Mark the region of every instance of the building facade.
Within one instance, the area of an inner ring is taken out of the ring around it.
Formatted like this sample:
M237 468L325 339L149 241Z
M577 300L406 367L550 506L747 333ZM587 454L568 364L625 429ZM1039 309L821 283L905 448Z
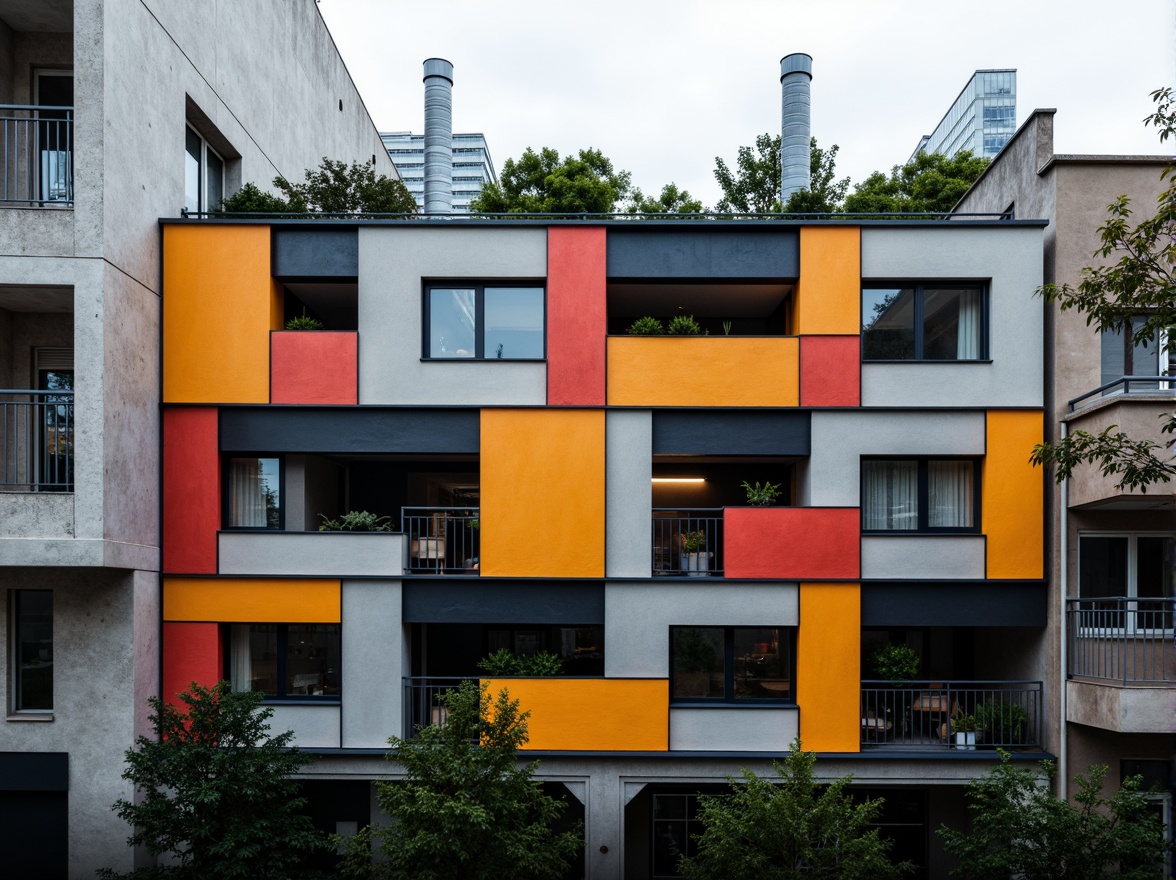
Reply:
M497 184L497 176L484 135L480 133L454 133L452 137L452 208L455 213L468 213L470 203L487 183ZM424 135L407 132L380 133L382 141L406 186L415 198L419 208L424 209Z
M907 162L913 161L919 153L941 153L949 158L962 151L969 150L977 157L992 158L997 155L1016 129L1016 69L1001 69L976 71L931 134L923 136Z
M396 765L382 758L388 738L445 719L435 696L469 677L509 691L531 714L527 757L542 758L539 774L585 822L584 874L594 878L672 877L690 838L693 799L747 767L766 775L798 736L826 779L852 772L859 789L887 796L886 832L927 877L945 876L947 863L934 828L964 822L963 785L992 768L998 743L1030 763L1045 755L1048 655L1043 556L1044 482L1026 459L1043 434L1041 264L1042 224L1030 221L871 224L416 221L350 223L165 221L163 237L163 692L224 678L268 695L276 721L318 758L304 776L325 827L344 830L379 820L370 780L396 778ZM478 661L497 649L558 655L563 675L495 680L479 673ZM668 318L683 309L709 335L649 338L625 333L639 316ZM387 517L393 532L318 530L352 510ZM873 656L885 646L910 651L918 668L899 677L879 675ZM280 333L282 315L306 311L327 324L321 333ZM779 485L779 505L749 507L741 482ZM951 727L963 715L988 720L979 746ZM223 357L205 356L208 338L217 338Z
M159 392L160 246L157 218L206 209L248 179L265 186L278 173L296 180L325 155L352 161L375 161L382 173L396 174L313 1L232 4L107 0L0 0L0 454L0 588L6 623L0 630L5 672L0 679L0 864L8 876L92 877L98 867L131 870L130 829L110 811L115 800L134 794L122 776L124 752L149 729L147 697L159 694Z

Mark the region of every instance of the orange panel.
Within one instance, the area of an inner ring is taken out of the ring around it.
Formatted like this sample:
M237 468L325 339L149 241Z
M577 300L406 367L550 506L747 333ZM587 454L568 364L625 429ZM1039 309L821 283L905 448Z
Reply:
M341 586L339 580L307 579L165 578L163 589L163 618L167 621L214 621L224 623L243 622L335 623L341 620Z
M214 574L217 569L217 531L220 525L220 471L218 451L218 411L211 407L181 407L164 409L163 417L163 565L166 572L192 574Z
M658 406L791 407L799 404L799 374L798 339L790 337L640 337L617 336L608 338L608 404L622 406Z
M724 509L724 571L727 577L787 579L818 578L860 578L860 508L817 508L801 507L767 508L737 507Z
M550 227L548 233L547 322L547 369L548 387L547 402L551 405L603 405L605 401L605 340L607 332L606 301L606 234L604 228Z
M193 681L205 687L211 687L223 678L222 667L222 646L219 633L219 626L215 623L164 623L163 628L162 697L168 704L181 705L176 696L188 691Z
M269 226L192 225L167 225L163 229L163 398L165 402L200 403L269 403L269 332L280 328L281 308L279 285L271 278Z
M531 750L588 751L668 751L669 693L668 680L626 679L573 679L553 677L528 679L500 679L485 681L493 698L503 689L520 702L520 710L530 712L528 723L530 740L525 748Z
M1044 418L1042 411L988 411L987 416L986 455L983 463L982 496L983 530L986 536L987 558L987 577L991 579L1036 579L1044 576L1044 528L1045 470L1034 468L1028 461L1034 445L1043 442Z
M856 583L801 583L800 588L800 627L797 638L797 701L800 709L801 737L805 749L821 752L858 752L860 748L860 585Z
M800 229L800 277L795 294L794 321L796 335L859 335L861 331L861 277L860 228L843 226L805 226Z
M357 333L317 331L283 332L271 333L271 402L277 404L356 404L358 399Z
M807 407L834 406L860 406L860 336L805 336L800 339L800 405Z
M604 570L605 489L605 420L603 411L566 409L484 409L481 414L481 453L480 572L482 576L534 577L603 577Z

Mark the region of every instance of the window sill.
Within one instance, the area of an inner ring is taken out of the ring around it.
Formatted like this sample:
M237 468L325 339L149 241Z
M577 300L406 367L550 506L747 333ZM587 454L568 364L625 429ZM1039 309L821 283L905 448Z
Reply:
M13 722L54 722L54 712L32 711L25 712L19 711L14 713L9 713L6 717L6 721Z
M285 697L263 698L262 705L269 706L341 706L341 697L318 696L320 697L310 696L308 697Z
M444 358L420 357L421 363L531 363L540 364L546 362L546 358L484 358L466 357Z
M863 359L861 363L865 366L876 364L920 364L925 365L962 364L990 364L994 362L991 358L983 359L911 359Z
M670 700L670 708L709 709L729 709L733 708L761 710L766 709L797 709L799 705L795 701L779 700L773 701L751 700L730 701L722 700Z
M930 531L926 530L864 530L860 533L862 537L966 537L979 537L984 535L982 531L971 529L939 530Z

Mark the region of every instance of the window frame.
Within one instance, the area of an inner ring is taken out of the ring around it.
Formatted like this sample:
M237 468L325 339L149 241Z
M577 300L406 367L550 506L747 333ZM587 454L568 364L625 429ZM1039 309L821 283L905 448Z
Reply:
M491 361L495 362L542 363L547 361L547 279L526 278L522 279L465 280L457 279L431 279L422 283L421 360L429 362L455 362L462 363ZM500 288L533 289L541 291L542 303L541 338L543 355L533 358L503 358L487 357L485 353L485 291ZM475 351L473 357L434 357L430 355L431 293L434 289L448 289L452 288L473 290L475 301L474 336Z
M981 458L970 456L913 456L891 455L867 455L860 458L859 467L859 505L862 536L963 535L982 534L981 475ZM913 529L866 529L866 469L864 465L868 462L915 462L917 467L917 527ZM930 527L929 522L930 515L929 492L929 463L934 461L953 462L966 462L972 464L972 525L967 527Z
M235 452L222 454L221 527L221 531L260 532L279 532L286 531L286 463L284 454L274 453L246 453ZM265 526L237 526L230 523L232 507L231 494L231 486L232 460L245 458L276 459L278 463L278 481L279 503L278 507L279 523L276 528Z
M268 704L304 704L309 703L335 705L341 704L344 679L343 665L342 624L337 622L309 622L281 623L266 621L252 621L245 623L226 624L223 641L223 677L231 682L233 665L232 646L232 626L246 626L251 628L261 626L272 626L276 628L275 678L280 692L273 694L262 692L262 702ZM286 692L286 679L289 645L289 630L291 626L334 626L339 633L339 694L299 694ZM233 683L234 691L237 684Z
M796 698L796 645L797 627L788 625L724 626L711 624L683 624L669 626L669 701L671 706L699 706L796 708ZM737 697L735 693L736 664L735 649L735 631L740 630L758 630L776 629L787 636L789 675L789 689L787 698ZM717 629L723 631L723 663L724 697L699 696L674 696L675 667L674 646L674 631L684 629Z
M54 616L54 591L50 589L16 589L9 591L8 599L9 619L10 623L8 629L10 670L8 675L9 691L9 715L31 718L47 718L51 720L54 711L53 664L55 641L53 632ZM47 594L49 599L48 621L50 658L49 667L49 705L40 707L25 706L23 695L24 685L21 653L22 641L21 608L21 594L40 593Z
M861 325L861 359L863 364L893 363L898 364L922 363L929 364L971 364L991 362L990 335L990 279L965 280L905 279L862 280L859 295L859 313ZM924 299L927 289L936 290L979 290L980 304L977 329L979 347L977 358L929 359L924 356ZM913 292L914 354L911 358L867 358L866 353L865 337L866 333L864 293L869 290L901 290L910 288Z
M1083 596L1081 592L1082 586L1082 540L1092 538L1121 538L1127 540L1126 570L1126 588L1121 598L1146 601L1162 601L1165 597L1139 596L1139 538L1166 538L1176 542L1176 535L1172 531L1154 530L1130 530L1080 529L1077 535L1078 539L1077 570L1074 598L1092 601L1109 598L1120 598L1117 594L1108 594L1104 596Z
M190 131L198 139L200 146L200 154L197 160L198 171L197 190L197 206L194 210L198 213L209 212L213 207L209 199L209 165L208 158L210 154L220 163L220 198L225 197L225 174L227 161L223 155L210 145L207 138L190 122L185 122L186 133ZM187 207L187 181L185 172L185 210L192 211L193 209ZM184 154L186 158L192 154L188 152L187 137L185 138Z

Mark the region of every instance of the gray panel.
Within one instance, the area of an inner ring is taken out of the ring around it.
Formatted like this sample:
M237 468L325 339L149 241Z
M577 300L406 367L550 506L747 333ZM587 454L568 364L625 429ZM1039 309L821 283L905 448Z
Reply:
M884 536L863 536L861 540L861 578L866 579L983 579L986 574L986 540L984 535L888 535Z
M794 227L771 230L742 228L722 230L702 228L686 229L618 229L610 226L607 237L607 274L609 278L764 279L795 279L799 272L799 232Z
M810 454L810 412L794 410L751 411L742 409L726 410L656 410L653 414L652 452L658 454L806 456Z
M595 624L605 623L605 591L601 583L493 580L480 583L476 577L464 581L436 578L422 578L404 581L403 618L405 622L460 623Z
M402 676L407 673L403 666L403 628L401 622L402 589L400 581L345 581L342 585L342 649L343 686L342 747L347 748L384 748L389 736L401 734Z
M791 742L799 735L799 710L795 708L775 709L729 707L731 708L671 708L669 746L670 751L717 751L721 752L742 751L762 752L787 751Z
M1044 627L1046 623L1046 587L1044 583L1032 581L984 581L980 582L937 582L863 583L861 590L861 626L909 627L914 626L961 626L994 627L1015 626Z
M649 577L651 573L652 524L651 519L652 497L651 485L652 465L651 451L652 419L649 410L613 410L606 413L606 574L610 577Z
M340 717L341 707L337 705L308 705L272 705L273 715L268 722L272 731L292 730L295 734L292 742L293 746L303 748L338 748L340 744Z
M222 452L257 451L324 453L477 453L480 448L480 410L406 409L259 406L222 408L220 412L220 448Z
M405 536L397 533L240 531L218 532L218 571L223 575L260 576L323 576L327 577L364 576L398 577L404 573Z
M327 229L319 228L313 229L293 228L276 225L271 228L272 244L272 273L275 277L290 280L324 279L341 280L354 280L358 275L358 228Z

